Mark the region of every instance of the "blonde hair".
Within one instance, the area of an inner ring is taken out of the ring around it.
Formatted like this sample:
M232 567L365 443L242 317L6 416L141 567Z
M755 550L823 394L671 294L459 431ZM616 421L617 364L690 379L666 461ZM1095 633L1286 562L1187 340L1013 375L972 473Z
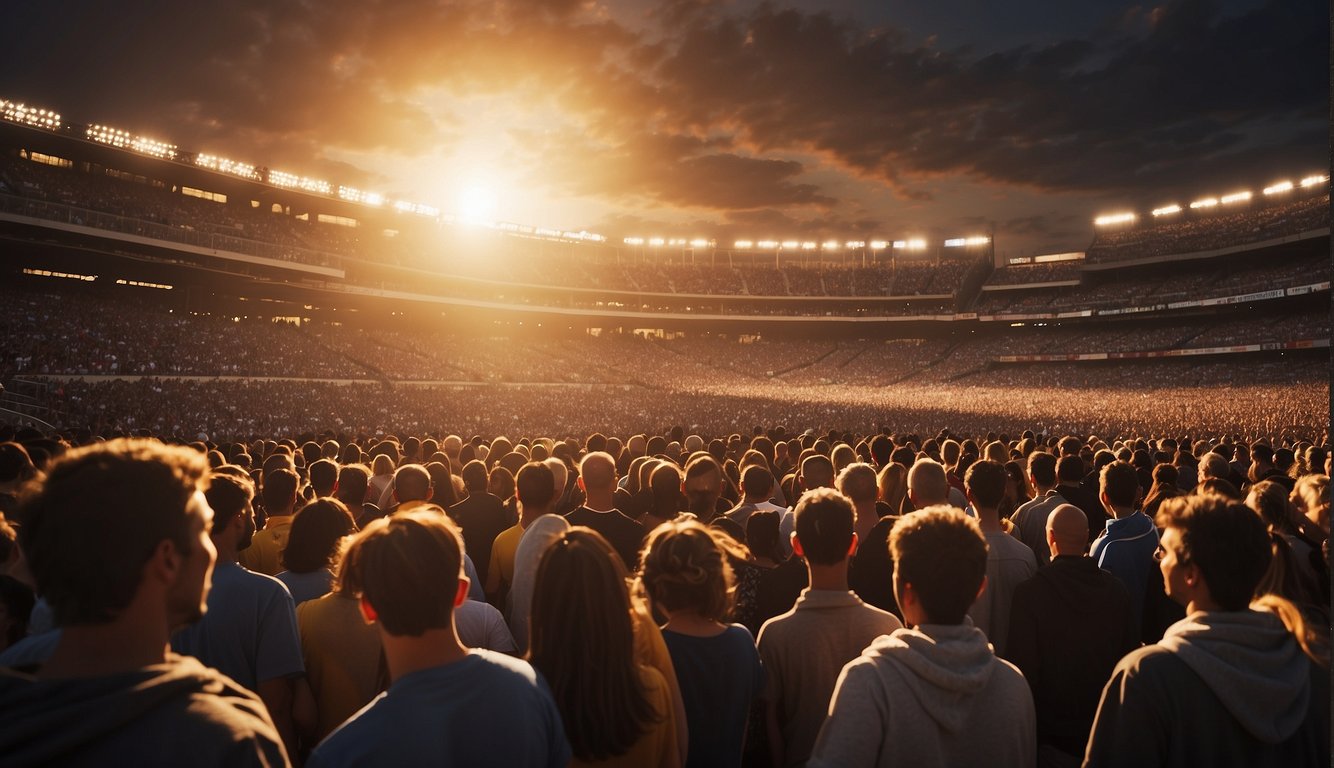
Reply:
M727 536L692 519L665 522L653 530L646 541L641 560L640 579L651 600L665 611L695 611L706 618L721 622L726 621L733 606L735 587L735 577L727 556L745 559L744 551Z

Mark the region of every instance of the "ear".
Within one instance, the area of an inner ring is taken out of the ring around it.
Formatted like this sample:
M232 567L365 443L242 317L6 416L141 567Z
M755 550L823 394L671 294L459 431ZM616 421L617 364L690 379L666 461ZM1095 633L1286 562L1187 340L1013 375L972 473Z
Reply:
M162 584L173 584L180 572L183 562L183 558L172 541L165 539L157 544L145 565L146 574Z
M368 624L374 624L378 619L378 615L374 608L363 594L359 601L360 610L364 621Z
M795 555L804 557L804 551L797 533L795 531L790 534L790 540L792 549Z
M586 493L584 478L581 476L576 477L576 484L578 488L582 491ZM684 489L684 482L683 484L683 491Z
M460 576L453 605L456 608L462 605L468 598L470 586L470 579L465 576Z
M986 591L987 585L987 579L985 575L984 575L980 586L976 595L975 594L974 602Z
M850 545L847 554L850 557L856 553L859 543L859 538L857 534L853 532Z

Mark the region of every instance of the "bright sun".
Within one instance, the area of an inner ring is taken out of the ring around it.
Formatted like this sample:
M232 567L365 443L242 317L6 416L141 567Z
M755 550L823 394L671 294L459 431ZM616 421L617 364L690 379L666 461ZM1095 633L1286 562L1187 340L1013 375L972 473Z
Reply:
M471 183L462 187L457 194L456 209L459 218L466 221L480 222L493 220L497 212L498 206L498 194L492 186L482 183Z

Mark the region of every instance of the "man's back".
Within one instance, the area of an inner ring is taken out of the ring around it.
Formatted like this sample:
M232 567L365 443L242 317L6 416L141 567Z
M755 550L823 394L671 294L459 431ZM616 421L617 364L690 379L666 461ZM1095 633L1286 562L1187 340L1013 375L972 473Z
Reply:
M492 545L497 535L516 522L510 518L502 500L490 493L476 493L448 508L447 513L462 529L466 551L477 570L482 584L486 583Z
M559 713L545 685L528 663L486 651L473 651L460 661L410 673L393 682L388 691L323 741L310 756L307 766L396 765L441 765L566 766L571 755Z
M1033 550L1039 567L1045 566L1051 559L1049 546L1046 540L1046 524L1048 516L1059 504L1068 503L1055 489L1040 497L1030 500L1019 506L1011 518L1016 527L1016 537Z
M608 541L621 557L628 571L633 571L638 567L639 550L647 533L643 525L615 509L608 511L595 511L583 505L563 516L571 526L587 526L601 534Z
M829 590L805 590L792 610L765 622L756 641L768 680L763 696L778 703L784 747L784 765L803 765L809 756L820 728L827 714L829 701L842 668L881 635L886 635L901 627L901 622L892 614L865 604L852 593Z
M98 766L124 764L143 766L286 766L286 752L259 697L191 658L169 656L167 662L131 672L97 677L44 680L0 670L0 762L7 766Z
M204 618L172 636L172 648L178 653L191 656L227 675L240 684L257 691L259 682L299 674L304 670L292 599L281 582L271 577L250 572L234 563L219 563L214 572L212 589L207 600L208 610Z
M966 623L962 625L926 625L913 630L901 629L874 642L862 655L844 668L835 691L829 718L821 729L809 766L971 766L975 765L1026 766L1036 764L1034 709L1027 684L1016 668L993 655L982 632Z
M296 610L308 680L317 705L318 722L317 733L321 739L372 700L385 686L387 673L381 660L381 640L375 627L366 623L360 611L359 599L342 593L333 593L302 603Z
M1154 555L1159 543L1158 533L1153 521L1140 511L1122 518L1106 520L1104 534L1095 541L1090 551L1090 555L1099 567L1111 573L1122 581L1130 592L1137 633L1144 602L1149 572L1154 566Z
M1015 589L1005 657L1020 668L1032 689L1038 722L1039 743L1052 745L1070 755L1082 755L1103 686L1117 662L1137 644L1133 632L1130 595L1123 584L1112 575L1098 568L1089 557L1061 556Z
M1267 612L1249 611L1196 613L1173 625L1159 644L1147 646L1123 658L1106 686L1089 741L1085 766L1269 766L1330 765L1330 695L1328 671L1310 662L1279 620Z
M1010 614L1014 590L1021 583L1032 577L1037 570L1036 559L1031 549L1022 542L1003 531L994 531L985 533L988 549L986 571L986 583L983 591L968 611L975 625L984 632L996 649L997 653L1003 655L1006 637L1008 633Z

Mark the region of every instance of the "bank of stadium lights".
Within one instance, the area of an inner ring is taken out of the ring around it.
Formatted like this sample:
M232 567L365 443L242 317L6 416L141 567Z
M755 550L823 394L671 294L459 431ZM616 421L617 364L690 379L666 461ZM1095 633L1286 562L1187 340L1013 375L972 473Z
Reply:
M268 174L269 183L274 186L297 189L322 194L327 196L332 194L332 185L327 181L298 176L287 172L270 170Z
M1310 188L1324 183L1328 181L1328 177L1323 175L1314 175L1302 179L1299 185L1303 188Z
M1193 210L1213 208L1219 206L1219 199L1211 197L1192 202L1189 207Z
M841 246L838 241L826 241L820 245L822 249L828 251L834 251L839 250Z
M108 126L93 124L86 129L86 136L89 140L99 143L119 148L128 148L132 139L131 134L126 131Z
M205 154L196 155L195 162L196 166L226 174L235 176L254 181L260 181L262 177L254 165L235 161L217 156Z
M1220 198L1220 202L1225 205L1243 202L1251 200L1253 195L1249 190L1225 195Z
M627 237L623 239L623 243L627 245L634 246L642 246L645 242L644 238L640 237Z
M902 250L919 251L926 249L927 245L925 239L915 238L914 239L893 241L891 244L894 249ZM884 241L875 241L871 243L872 250L879 250L885 247Z
M1124 212L1120 213L1102 215L1095 218L1094 222L1095 226L1109 226L1134 222L1137 218L1135 214L1131 212Z
M172 144L141 136L137 136L131 141L130 149L137 153L161 159L174 159L177 154L177 146Z
M770 240L765 240L757 242L757 247L764 250L772 250L778 248L780 244L778 241Z
M378 207L383 205L385 198L381 193L365 191L340 185L338 188L338 196L342 199L351 202L364 204L369 206Z
M738 249L749 249L754 247L754 242L750 240L736 240L734 243L734 247Z
M701 238L697 238L690 241L690 246L694 248L703 248L707 247L712 243L709 240Z
M439 208L422 204L405 201L395 201L393 208L400 213L418 215L433 218L438 218L441 212Z
M53 110L37 107L32 107L25 104L0 99L0 116L9 121L25 125L52 130L58 130L61 126L61 116Z
M858 249L866 247L866 242L859 240L854 241L850 240L845 243L845 247L849 249Z
M1153 209L1151 213L1154 217L1158 217L1180 213L1182 209L1180 205L1176 204L1175 204Z
M984 236L975 236L971 237L946 239L942 246L951 248L958 247L974 247L988 244L990 241L988 237Z
M1295 185L1290 181L1283 181L1264 188L1262 193L1267 196L1291 191Z
M799 241L793 240L787 240L781 242L781 248L788 250L793 250L798 249L800 245Z

